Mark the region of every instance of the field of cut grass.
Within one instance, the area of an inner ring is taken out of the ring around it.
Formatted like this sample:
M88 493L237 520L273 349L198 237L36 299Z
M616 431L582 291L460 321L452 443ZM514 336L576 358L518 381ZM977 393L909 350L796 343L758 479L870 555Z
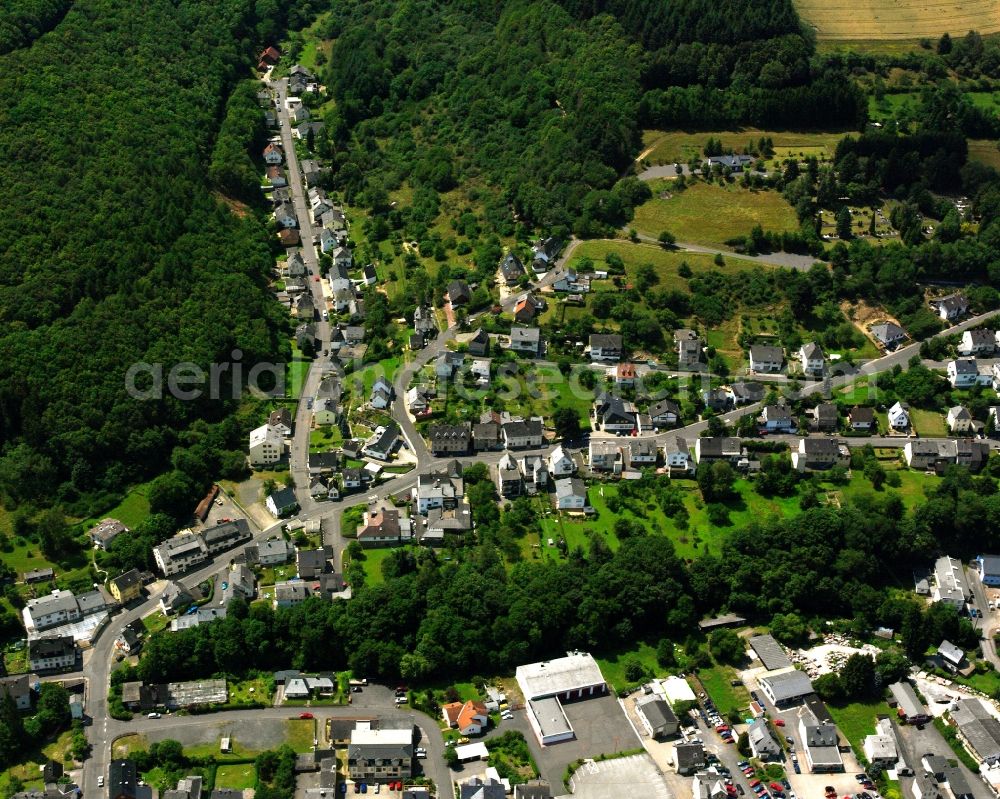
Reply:
M940 437L948 435L946 420L943 413L936 411L911 408L910 413L910 417L911 423L915 431L922 437Z
M881 715L891 716L891 712L885 701L865 703L857 702L838 707L828 703L827 707L838 728L850 743L856 752L861 753L864 737L875 732L876 716Z
M921 37L939 38L946 30L953 36L962 36L971 29L986 34L1000 32L1000 7L992 0L891 0L861 0L860 4L846 0L796 0L794 4L804 23L814 29L818 39L851 40L910 40Z
M989 140L969 140L968 144L969 150L969 159L973 160L995 168L1000 170L1000 149L995 141Z
M649 151L643 160L651 164L685 163L694 155L701 155L707 139L712 138L720 140L724 150L743 151L763 137L771 139L777 158L816 156L820 158L831 158L837 143L845 134L840 133L771 131L749 128L737 131L695 132L646 130L643 135L643 152Z
M83 524L88 528L104 518L112 518L117 519L132 530L136 527L149 515L149 508L148 494L149 482L135 486L130 490L119 504L99 517L87 520Z
M316 722L313 720L291 719L286 722L287 728L286 743L292 747L296 752L307 752L312 750L313 741L317 736Z
M726 250L725 242L735 237L747 235L758 224L766 231L781 232L798 230L798 223L794 210L781 195L773 191L752 191L733 185L724 187L699 181L665 199L660 199L659 193L670 185L668 181L652 183L654 198L636 208L633 226L640 232L655 237L662 231L668 230L681 242L688 242Z
M293 342L292 347L292 358L286 366L285 389L286 396L291 399L298 399L300 395L310 367L311 360L302 355Z
M217 789L229 789L242 790L255 787L256 775L253 764L232 764L217 767L215 785Z
M739 679L736 670L728 666L717 665L709 669L700 669L697 676L701 681L707 694L712 698L721 715L725 716L732 710L741 710L748 707L750 700L749 693L743 685L735 686L730 683Z
M656 647L647 643L639 643L635 648L621 652L606 654L596 658L601 670L602 674L613 690L617 692L630 687L635 684L625 678L625 663L636 658L646 669L646 678L661 675L666 671L657 663L656 654Z

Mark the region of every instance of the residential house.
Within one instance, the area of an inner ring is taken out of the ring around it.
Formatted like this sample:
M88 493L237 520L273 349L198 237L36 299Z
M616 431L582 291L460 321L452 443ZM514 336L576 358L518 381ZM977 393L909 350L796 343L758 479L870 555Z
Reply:
M282 408L274 411L270 414L267 423L279 431L281 435L286 437L292 435L293 425L293 418L291 412L288 408Z
M729 393L732 403L737 406L756 403L762 401L766 395L767 391L766 387L762 384L758 382L750 382L740 381L731 385L729 389Z
M680 419L680 407L672 400L664 399L650 405L648 409L648 414L651 420L652 425L657 429L662 429L674 427L677 425Z
M979 370L976 360L972 359L957 359L948 362L947 367L947 374L949 382L953 388L967 388L977 384L979 376Z
M500 449L503 445L500 425L495 422L482 422L473 425L473 444L476 452Z
M749 352L750 371L758 373L775 373L780 371L782 367L784 359L784 354L782 348L773 346L761 345L751 345Z
M396 546L408 542L412 537L411 519L401 516L399 509L380 508L374 510L366 511L364 521L357 529L357 540L364 547Z
M413 497L417 504L418 513L425 516L433 509L448 509L455 508L461 500L464 494L464 483L459 475L452 476L446 473L427 473L418 476L417 483L413 490Z
M669 704L657 695L653 694L639 699L635 705L637 715L648 735L657 740L677 734L680 725L677 717L674 713Z
M489 335L480 327L475 333L470 336L466 342L470 355L478 357L482 357L489 354L490 340Z
M444 350L438 356L435 367L435 373L438 378L447 380L452 378L457 370L460 369L464 361L464 354L448 350Z
M723 171L728 170L734 173L739 173L750 167L754 161L754 157L746 154L725 154L727 155L712 156L707 158L704 162L703 167L703 171L710 172L716 166L720 167Z
M673 764L678 774L690 774L704 766L706 761L705 756L704 745L700 740L679 742L673 746Z
M285 263L285 272L288 277L297 278L302 278L306 277L308 273L308 269L304 262L300 253L297 251L291 254L287 259Z
M8 676L0 676L0 695L5 695L10 697L18 710L23 711L31 710L31 692L29 676L27 673Z
M877 764L884 768L893 768L900 758L897 749L896 740L891 720L887 718L877 720L875 734L866 736L863 742L862 750L869 764Z
M61 589L57 589L48 594L29 600L23 612L26 619L35 630L41 630L73 622L79 620L82 615L77 599L71 591Z
M972 598L973 594L965 574L962 562L955 558L943 555L934 562L934 585L931 595L933 601L948 604L959 610Z
M330 283L330 287L333 299L333 307L335 312L342 313L349 309L351 301L355 299L355 293L353 284L349 279L343 278L331 278Z
M563 477L572 475L576 470L576 465L572 458L567 454L562 445L558 445L548 456L548 472L555 478Z
M510 285L518 282L525 273L524 265L517 256L512 251L502 259L499 266L500 273L506 283Z
M470 368L471 375L476 378L477 385L484 388L488 387L490 383L491 368L490 359L479 359L473 361Z
M981 582L985 585L993 587L1000 586L1000 556L990 555L979 555L975 560L976 568Z
M365 336L365 330L364 326L350 325L343 327L344 342L346 345L353 346L363 343Z
M88 535L96 548L106 550L113 540L119 535L130 531L123 523L116 519L106 518L89 531Z
M55 575L53 568L44 568L26 571L23 575L23 580L26 585L36 585L45 582L53 582Z
M553 290L557 292L569 292L583 294L590 292L590 278L578 275L574 268L565 266L558 268L554 274L554 279L552 285Z
M851 429L858 432L872 432L876 425L874 408L860 406L855 406L849 411L848 418L848 422Z
M350 270L353 266L353 255L351 250L342 246L333 250L331 254L332 262L333 266L338 269L343 268Z
M347 751L347 765L349 778L356 782L381 783L396 780L409 780L412 774L413 756L413 728L409 727L403 729L383 728L374 729L369 722L359 722L352 733Z
M283 487L272 492L265 501L265 505L272 515L277 518L281 518L295 512L298 508L299 504L293 489L289 487Z
M315 308L313 299L310 293L304 293L296 299L295 304L296 315L300 319L313 319L315 316Z
M447 291L448 298L452 307L456 307L468 304L471 300L471 290L467 282L460 280L453 280L448 284Z
M760 421L764 429L769 432L791 432L797 427L787 406L780 404L778 405L769 405L765 406L761 415Z
M270 66L272 66L278 62L280 58L280 53L274 46L268 46L262 53L259 59L260 63ZM268 92L268 103L270 103L270 95ZM192 799L197 799L197 797L193 797Z
M341 470L341 479L343 488L347 491L362 489L366 481L364 469L348 467Z
M764 694L776 707L783 708L813 693L814 691L811 681L804 671L792 669L794 670L770 673L758 679L759 687Z
M505 423L500 427L504 445L508 449L534 448L543 446L543 431L542 422L538 419L530 419L525 421L513 421Z
M378 460L388 461L398 444L400 432L398 426L395 422L391 422L385 426L378 427L364 445L362 452L368 457Z
M664 463L672 472L676 471L687 472L692 470L693 466L688 445L686 439L678 436L670 436L664 443Z
M516 302L513 311L514 321L521 324L527 324L534 320L545 307L545 301L535 298L530 292L520 296Z
M673 337L678 358L678 370L689 370L698 369L702 362L703 340L691 329L678 329L673 332Z
M281 166L273 165L267 168L266 173L267 183L273 188L280 188L288 185L285 173Z
M297 230L292 227L286 227L278 231L278 236L281 243L284 248L288 248L298 246L301 244L301 239Z
M282 538L275 538L256 544L258 564L264 567L286 564L294 557L296 551L294 545Z
M957 434L969 432L973 424L973 418L968 408L959 405L949 408L946 419L949 432Z
M715 389L707 389L702 392L702 399L706 407L712 410L720 412L728 410L731 407L733 400L732 396L728 390L724 388L717 388Z
M417 351L423 349L425 345L425 342L423 336L415 333L408 336L408 346L411 351Z
M431 407L431 401L433 397L433 392L426 388L421 386L414 386L407 391L406 396L406 402L408 410L415 416L420 416L429 412Z
M193 533L181 533L153 548L153 558L162 573L168 576L185 571L208 559L208 549L200 535Z
M437 324L434 319L433 312L428 306L417 306L414 312L413 320L413 324L415 332L427 337L436 335L438 331Z
M159 600L159 606L164 615L170 615L178 612L190 606L194 601L192 596L179 582L169 581L166 587L161 593Z
M888 409L887 415L888 421L891 428L898 431L903 431L908 429L910 425L909 409L907 404L898 401Z
M263 150L263 159L267 165L280 165L284 159L284 153L281 145L271 141Z
M792 467L799 471L814 470L823 470L837 466L847 466L850 462L850 452L847 446L829 438L801 438L796 449L791 450Z
M812 410L813 422L813 426L817 431L824 432L834 432L838 429L839 421L839 415L838 406L833 403L820 403Z
M111 580L109 584L110 592L119 603L124 605L140 596L142 585L141 573L136 569L133 568L118 576Z
M592 437L589 443L588 459L591 471L609 472L615 474L620 474L623 463L621 448L615 441L607 439L596 439Z
M365 286L371 286L377 284L377 274L375 266L372 264L368 264L363 267L362 272L361 284Z
M747 731L749 745L753 756L765 762L780 759L782 755L782 749L772 734L766 718L760 717L750 724Z
M613 394L602 392L595 400L591 413L592 418L603 432L616 433L630 433L637 428L637 413L634 405Z
M515 460L511 454L505 452L497 466L497 485L500 496L506 498L511 498L519 496L523 493L523 481L521 473Z
M135 799L139 796L138 785L138 770L134 761L122 759L113 759L109 765L109 774L107 782L108 799Z
M37 672L70 669L75 667L77 659L77 648L74 638L70 636L47 636L28 641L28 658L30 670Z
M655 466L658 456L658 448L654 439L637 439L628 442L622 449L625 460L624 466L628 469L641 468L645 466Z
M555 480L556 509L561 510L584 510L587 505L587 491L585 483L580 478L568 477Z
M282 432L268 423L251 431L249 438L249 461L251 466L256 467L271 465L280 461L284 453L284 438Z
M742 455L742 448L740 439L731 437L699 437L695 442L695 458L697 463L718 461L723 460L733 463L737 462Z
M893 321L871 326L870 331L876 342L888 350L893 350L908 337L905 330Z
M629 362L624 362L608 368L614 378L615 385L620 388L631 388L635 386L637 375L635 365Z
M964 315L968 312L968 300L964 293L956 293L942 298L933 302L941 319L945 321L952 321Z
M317 185L326 170L314 159L305 159L300 162L300 167L306 186L313 187Z
M548 472L545 460L541 456L531 455L520 459L519 464L525 490L530 495L534 495L547 486L548 482Z
M446 454L465 454L469 453L472 437L472 430L469 422L457 425L448 425L444 424L431 426L428 430L428 435L432 452L437 455Z
M535 327L515 327L511 329L509 349L514 352L529 357L535 357L540 354L542 341L541 336L541 331Z
M997 345L996 334L994 330L977 329L964 331L961 341L957 347L958 354L975 357L992 355Z
M320 229L320 248L322 253L330 253L340 245L339 239L338 238L331 229L324 227Z
M799 351L799 358L803 373L808 376L822 376L825 370L825 355L821 346L813 341L808 343L803 344Z
M339 491L334 484L323 477L318 476L310 478L309 489L310 496L313 500L322 501L333 499L339 499Z
M312 120L299 123L293 129L292 133L293 137L301 140L308 141L310 131L316 136L325 129L325 124L321 121Z
M388 408L391 403L394 396L394 391L392 385L384 376L380 376L375 382L373 386L370 398L370 403L371 407L381 410Z
M449 727L457 730L463 735L467 736L478 735L486 731L489 721L488 710L483 702L469 700L465 702L452 702L442 706L442 714Z
M312 411L314 424L319 426L336 425L340 417L341 410L339 402L334 397L321 397L314 400Z
M289 228L298 228L298 223L297 216L295 212L294 206L290 201L283 203L275 209L274 214L276 221L280 227Z
M617 361L621 360L623 351L622 344L622 336L618 334L591 334L589 341L590 356L592 361Z
M321 576L332 572L330 557L332 553L323 548L307 550L302 549L295 551L296 575L303 580L314 580Z
M829 722L818 723L812 713L806 712L800 716L798 731L799 735L800 749L804 749L806 763L812 773L844 772L844 764L840 752L838 735L836 726Z
M314 353L317 348L316 330L315 325L311 322L307 322L296 326L295 334L296 345L300 351L308 353Z

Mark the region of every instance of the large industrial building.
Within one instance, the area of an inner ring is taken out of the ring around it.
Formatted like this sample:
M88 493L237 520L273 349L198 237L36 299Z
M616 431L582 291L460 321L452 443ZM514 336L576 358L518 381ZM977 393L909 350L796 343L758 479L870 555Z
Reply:
M573 739L575 734L562 708L562 704L608 694L608 688L598 665L589 653L570 652L566 657L517 667L516 678L527 705L529 721L541 744L545 745Z

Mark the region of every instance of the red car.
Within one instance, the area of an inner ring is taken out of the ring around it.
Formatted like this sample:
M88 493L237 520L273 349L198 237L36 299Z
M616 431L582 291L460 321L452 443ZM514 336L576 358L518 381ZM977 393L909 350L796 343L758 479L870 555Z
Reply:
M304 712L299 714L299 719L304 720L314 719L314 715L309 712Z
M783 792L783 785L773 781L769 783L769 787L773 790L777 792Z
M785 722L784 720L779 718L774 720L775 725L779 727L783 727L785 726Z

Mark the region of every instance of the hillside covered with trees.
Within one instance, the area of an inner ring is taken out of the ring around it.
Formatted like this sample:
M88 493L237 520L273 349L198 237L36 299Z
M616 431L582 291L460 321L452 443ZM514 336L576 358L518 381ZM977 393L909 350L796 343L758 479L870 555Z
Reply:
M232 87L248 73L260 37L286 25L284 14L309 10L244 0L154 0L138 4L116 0L79 0L51 32L0 59L0 150L7 165L0 177L7 210L0 218L0 350L5 361L0 380L0 492L4 506L58 502L80 517L106 508L124 487L164 471L192 420L215 422L227 414L232 402L137 401L126 394L124 374L133 362L163 363L166 372L177 362L229 362L238 348L244 363L280 358L283 345L281 310L264 289L274 259L262 214L235 215L221 201L210 178L232 176L210 160ZM49 20L59 4L20 2L4 7L25 12L0 22L0 37L9 42L5 27L30 12ZM222 451L241 448L241 432L233 427L219 435ZM186 487L192 494L201 489L193 478ZM229 104L232 115L246 103Z

